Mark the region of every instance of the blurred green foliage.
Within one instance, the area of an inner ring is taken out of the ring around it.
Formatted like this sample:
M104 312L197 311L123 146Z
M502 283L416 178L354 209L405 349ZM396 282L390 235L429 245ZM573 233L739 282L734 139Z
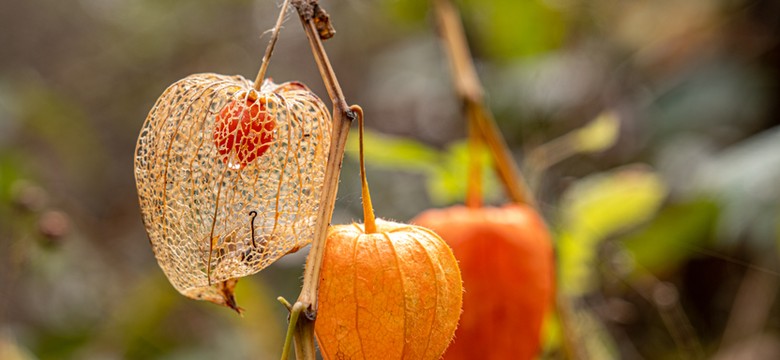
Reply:
M594 290L599 247L599 243L605 240L610 236L629 229L651 218L661 205L667 193L666 187L658 175L641 166L623 169L617 169L605 174L594 174L580 180L571 186L563 196L562 205L562 217L558 230L557 241L559 268L559 290L571 296L580 296Z
M550 7L549 2L538 0L529 0L523 1L505 0L489 1L463 0L463 12L469 14L466 18L466 26L473 26L475 35L472 41L477 50L482 48L490 57L507 62L520 57L534 55L557 49L562 45L567 29L567 24L561 12Z
M563 42L568 26L562 13L549 5L547 1L535 0L503 0L485 1L465 0L460 2L464 13L468 14L465 25L472 29L472 42L477 50L481 50L494 59L508 62L520 57L538 54L558 48ZM429 11L429 4L423 1L407 0L395 0L385 2L394 18L406 24L422 24Z
M619 119L614 112L606 112L600 114L592 121L584 127L575 132L576 135L577 147L581 152L592 153L600 152L608 149L615 145L619 132Z
M704 199L685 203L674 204L664 208L647 226L625 238L623 243L637 265L641 267L641 272L649 272L660 275L674 273L690 257L701 256L697 250L707 248L711 244L719 210L716 204L709 200Z
M691 343L715 359L763 351L767 358L780 358L780 305L775 297L780 269L780 124L776 116L780 102L779 3L772 0L690 1L457 0L488 101L518 163L526 170L542 212L555 236L561 294L573 303L573 319L564 330L555 313L550 317L545 358L564 358L564 332L573 331L591 358L689 358ZM278 357L287 314L274 300L279 294L292 299L299 290L304 250L239 283L236 297L246 310L243 319L219 307L182 298L168 283L156 264L141 223L131 169L137 132L157 96L171 83L193 72L254 75L279 3L266 1L32 1L0 3L0 359L246 359ZM325 44L349 101L362 105L367 115L366 160L377 206L404 221L426 208L463 202L469 154L461 109L454 96L444 53L438 45L428 2L410 0L322 1L339 33ZM278 81L298 80L327 97L295 15L287 20L268 73ZM353 162L346 162L333 223L344 223L360 217L359 184ZM490 168L489 155L481 153L486 203L499 204L506 200ZM763 297L745 308L734 308L737 298ZM770 280L754 285L751 270L767 274ZM678 329L693 328L691 337L682 339ZM356 138L351 136L348 155L355 155Z
M446 149L440 151L416 141L410 139L389 137L366 131L364 143L365 158L369 166L387 170L418 172L426 176L426 189L434 205L445 205L465 201L468 171L469 158L472 154L466 141L459 141L449 145ZM498 200L499 195L499 189L496 175L491 171L492 159L488 149L483 147L476 156L483 169L482 174L482 188L484 199L489 202ZM355 136L348 140L346 155L357 156L358 152L358 140Z

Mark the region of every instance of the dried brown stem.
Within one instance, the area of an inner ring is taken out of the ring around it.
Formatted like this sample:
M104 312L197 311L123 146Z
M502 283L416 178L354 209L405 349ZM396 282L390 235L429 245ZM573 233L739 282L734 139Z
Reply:
M347 104L342 91L323 46L321 36L328 32L323 30L324 23L329 30L329 22L325 13L314 0L293 0L293 5L297 11L307 37L320 73L333 105L333 118L332 141L328 156L328 161L324 176L325 180L322 189L314 236L304 272L303 286L296 303L302 304L304 316L299 317L295 329L295 352L298 359L315 360L314 332L314 324L317 308L317 293L321 266L324 253L327 232L331 219L335 203L340 172L349 128L355 115ZM329 33L332 35L332 28Z
M272 31L271 38L268 44L262 60L261 66L254 82L254 89L259 91L262 85L268 66L272 54L276 43L277 42L279 33L290 2L290 0L284 0L276 23Z
M455 84L456 91L462 102L469 121L475 123L495 162L495 167L508 196L513 202L534 205L534 201L496 124L490 111L485 104L482 86L477 75L475 67L467 45L459 13L449 0L433 0L434 8L441 37L449 59L452 76Z

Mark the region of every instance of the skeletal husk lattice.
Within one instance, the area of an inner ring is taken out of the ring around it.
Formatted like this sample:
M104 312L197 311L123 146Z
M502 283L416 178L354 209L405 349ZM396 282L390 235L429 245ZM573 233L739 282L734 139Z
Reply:
M330 142L331 124L329 114L321 100L302 84L291 82L278 85L266 80L258 92L244 77L212 74L194 74L174 83L161 95L146 119L139 136L135 153L135 176L143 219L156 258L172 285L185 296L209 301L238 309L231 291L237 279L259 271L287 253L294 252L311 241Z

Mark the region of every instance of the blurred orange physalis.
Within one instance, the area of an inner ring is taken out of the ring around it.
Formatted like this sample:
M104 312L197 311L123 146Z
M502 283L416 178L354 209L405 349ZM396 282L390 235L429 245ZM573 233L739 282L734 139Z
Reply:
M500 208L489 208L457 206L445 209L429 210L421 214L411 222L430 228L441 236L452 248L462 273L465 291L462 316L453 343L447 350L443 358L448 360L463 359L535 359L540 348L539 338L543 319L552 302L554 287L553 253L549 233L539 215L530 207L523 205L507 205Z
M270 147L273 138L273 132L276 120L268 112L266 106L267 101L265 97L258 98L256 91L250 90L248 94L239 94L236 99L231 100L218 114L215 121L216 125L213 137L218 151L222 158L223 162L235 161L233 167L243 167L265 153Z
M237 279L259 271L286 254L304 246L312 240L330 142L331 124L329 112L320 99L301 83L291 82L278 85L266 79L258 90L244 77L213 74L194 74L174 83L161 95L147 117L139 136L135 153L135 176L143 219L157 261L174 287L189 298L206 300L239 310L232 295Z
M315 330L324 359L438 359L450 343L460 315L463 289L458 265L449 247L433 231L417 226L377 220L375 233L366 233L362 224L332 226L329 232L321 270L318 295L318 310Z

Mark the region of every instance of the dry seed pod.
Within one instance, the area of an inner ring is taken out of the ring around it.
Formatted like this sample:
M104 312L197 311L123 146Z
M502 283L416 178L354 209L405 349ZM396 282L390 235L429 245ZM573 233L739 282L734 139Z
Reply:
M135 176L143 218L156 258L172 285L186 297L206 300L238 309L231 293L237 279L257 272L287 253L295 251L311 241L330 141L331 125L329 114L321 100L302 84L293 82L278 85L266 80L259 91L254 90L251 82L242 77L211 74L194 74L174 83L158 99L141 129L135 153Z
M328 359L438 359L450 343L460 316L463 293L460 270L452 252L445 242L432 231L418 226L377 220L375 233L366 234L363 225L338 225L330 228L322 264L318 295L318 310L315 330L323 358Z

